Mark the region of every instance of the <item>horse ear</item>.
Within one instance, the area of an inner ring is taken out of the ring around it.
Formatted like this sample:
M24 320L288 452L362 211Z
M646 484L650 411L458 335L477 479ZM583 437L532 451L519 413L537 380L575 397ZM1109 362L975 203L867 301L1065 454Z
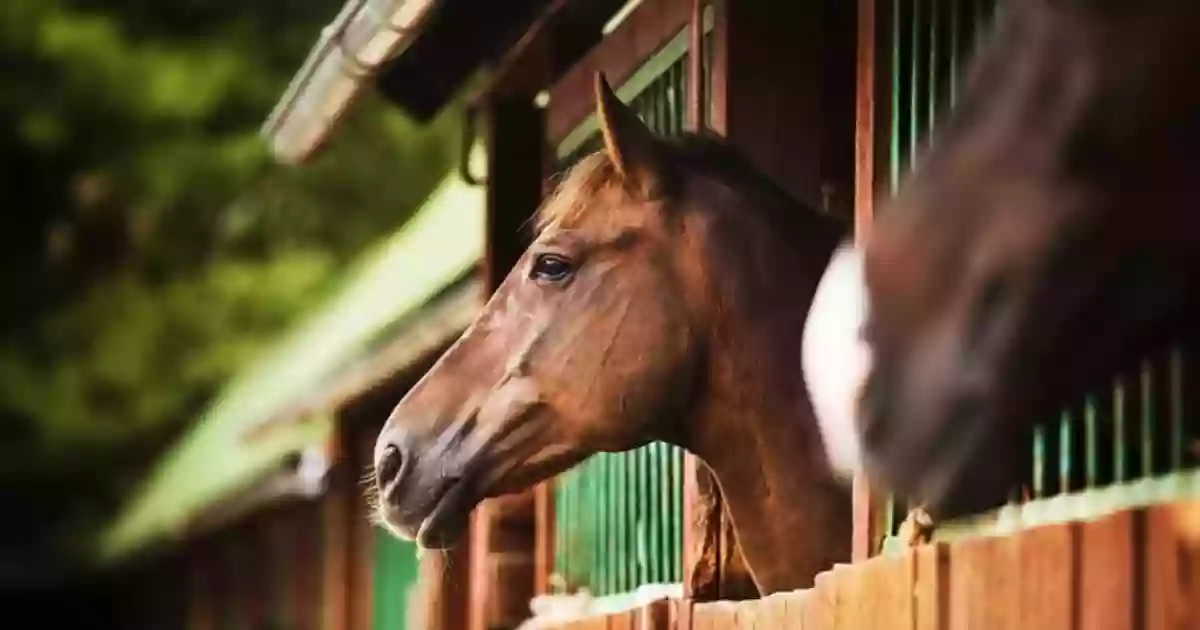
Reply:
M616 96L601 72L595 75L595 85L597 116L606 151L617 171L630 188L650 197L660 194L665 174L659 145L653 134L637 115Z

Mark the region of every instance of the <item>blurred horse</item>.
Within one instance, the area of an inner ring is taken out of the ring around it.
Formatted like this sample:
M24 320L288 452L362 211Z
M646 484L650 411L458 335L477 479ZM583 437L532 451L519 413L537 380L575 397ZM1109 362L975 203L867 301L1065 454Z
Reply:
M885 485L927 505L935 515L950 516L997 505L1025 470L1021 450L1029 423L1053 416L1056 409L1196 321L1200 299L1200 217L1191 184L1200 166L1200 3L1195 0L1011 0L1001 5L994 31L973 63L964 93L897 197L881 211L864 254L869 306L865 333L873 365L860 402L860 433L866 470Z

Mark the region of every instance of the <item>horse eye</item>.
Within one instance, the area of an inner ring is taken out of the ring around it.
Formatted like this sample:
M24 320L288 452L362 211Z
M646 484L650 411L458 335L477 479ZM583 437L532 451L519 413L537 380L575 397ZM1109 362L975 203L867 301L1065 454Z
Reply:
M558 255L552 254L542 254L535 259L533 267L531 271L531 276L537 280L555 282L565 279L573 270L570 261Z

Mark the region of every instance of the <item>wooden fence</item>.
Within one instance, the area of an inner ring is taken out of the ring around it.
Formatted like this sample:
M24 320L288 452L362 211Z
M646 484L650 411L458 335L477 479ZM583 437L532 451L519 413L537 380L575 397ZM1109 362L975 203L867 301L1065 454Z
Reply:
M739 602L659 601L624 613L575 621L557 627L563 630L872 630L880 628L1017 630L1134 629L1200 628L1200 501L1122 511L1090 521L1046 525L1006 535L971 538L947 543L935 543L838 567L819 576L813 589L777 594L762 599Z

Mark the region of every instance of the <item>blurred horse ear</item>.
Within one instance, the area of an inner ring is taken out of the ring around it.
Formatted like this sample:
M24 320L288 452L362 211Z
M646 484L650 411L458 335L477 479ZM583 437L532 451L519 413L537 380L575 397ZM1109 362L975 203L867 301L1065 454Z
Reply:
M653 134L637 115L616 96L601 72L595 75L596 111L606 152L629 191L651 198L662 193L666 173L660 146Z

